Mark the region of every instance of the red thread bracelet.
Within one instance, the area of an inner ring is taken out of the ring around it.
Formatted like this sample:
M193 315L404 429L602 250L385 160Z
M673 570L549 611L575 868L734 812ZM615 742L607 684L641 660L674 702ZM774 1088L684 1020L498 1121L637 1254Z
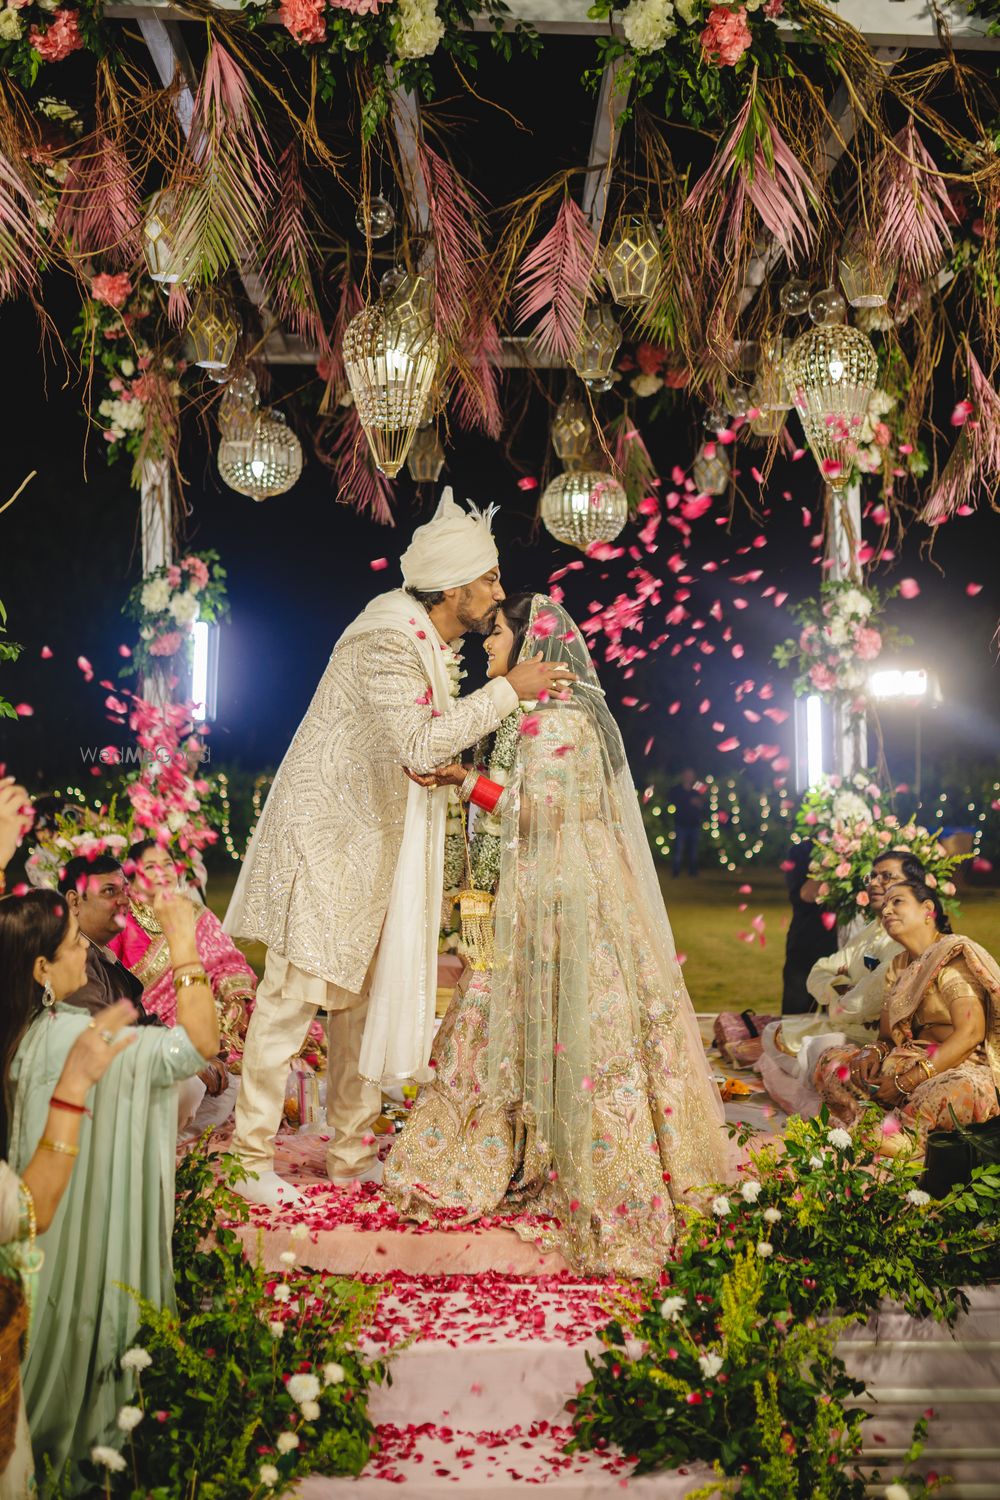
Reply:
M68 1101L64 1101L54 1096L50 1100L50 1106L59 1109L79 1115L93 1116L91 1110L85 1106L75 1104Z

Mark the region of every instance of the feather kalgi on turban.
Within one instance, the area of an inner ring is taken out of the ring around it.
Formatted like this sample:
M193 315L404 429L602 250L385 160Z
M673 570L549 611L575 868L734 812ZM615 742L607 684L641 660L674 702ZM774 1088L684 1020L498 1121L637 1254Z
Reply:
M404 584L425 594L465 586L498 566L498 553L491 529L496 506L492 505L482 512L470 504L467 512L455 503L451 487L443 491L438 508L431 520L415 530L410 545L400 558Z

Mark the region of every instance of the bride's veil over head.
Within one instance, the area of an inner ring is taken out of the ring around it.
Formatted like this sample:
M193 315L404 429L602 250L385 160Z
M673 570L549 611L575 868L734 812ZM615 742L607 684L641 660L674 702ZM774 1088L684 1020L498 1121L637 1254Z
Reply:
M656 1057L670 1057L667 1118L655 1122L660 1143L674 1163L672 1194L724 1177L727 1163L722 1104L710 1073L677 957L619 727L607 704L585 639L568 613L549 596L534 596L519 661L537 656L568 665L577 677L571 696L527 707L502 824L500 874L496 907L496 963L491 978L490 1030L487 1069L489 1086L512 1103L521 1101L539 1165L558 1161L563 1195L585 1213L594 1199L593 1180L595 1096L615 1098L615 1078L635 1077L636 1052L652 1038ZM616 1025L601 1026L603 1006L615 1007ZM631 1025L620 1025L622 1005L631 1011Z

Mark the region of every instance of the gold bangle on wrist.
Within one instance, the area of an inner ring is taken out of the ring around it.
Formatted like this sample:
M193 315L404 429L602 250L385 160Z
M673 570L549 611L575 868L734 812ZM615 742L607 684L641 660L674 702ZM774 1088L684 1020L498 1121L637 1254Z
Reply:
M928 1081L936 1076L936 1071L929 1059L919 1059L916 1065L925 1071L926 1078Z
M180 993L181 989L191 985L200 984L209 985L207 973L202 970L174 976L173 983L176 993Z
M45 1137L39 1140L38 1147L55 1153L74 1157L78 1157L80 1153L80 1147Z

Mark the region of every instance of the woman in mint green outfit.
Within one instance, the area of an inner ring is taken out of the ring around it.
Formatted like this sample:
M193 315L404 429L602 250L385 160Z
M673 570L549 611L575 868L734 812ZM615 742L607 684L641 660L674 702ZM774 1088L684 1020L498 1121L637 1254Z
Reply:
M36 1241L45 1258L37 1282L29 1352L23 1368L24 1394L41 1495L48 1493L47 1472L57 1475L69 1464L68 1494L78 1494L91 1486L80 1469L95 1444L117 1444L116 1411L133 1396L132 1377L120 1369L120 1355L134 1338L138 1316L135 1302L120 1286L130 1287L158 1305L173 1301L171 1252L177 1112L175 1083L198 1072L219 1050L219 1031L211 992L195 948L195 908L183 898L159 891L153 903L168 941L178 989L178 1025L171 1029L143 1027L86 1098L92 1117L82 1117L75 1172L49 1229ZM79 961L80 936L71 901L46 890L0 900L0 1048L5 1096L0 1110L9 1166L19 1173L44 1143L49 1108L69 1051L83 1030L96 1024L87 1011L58 1001L64 969Z

